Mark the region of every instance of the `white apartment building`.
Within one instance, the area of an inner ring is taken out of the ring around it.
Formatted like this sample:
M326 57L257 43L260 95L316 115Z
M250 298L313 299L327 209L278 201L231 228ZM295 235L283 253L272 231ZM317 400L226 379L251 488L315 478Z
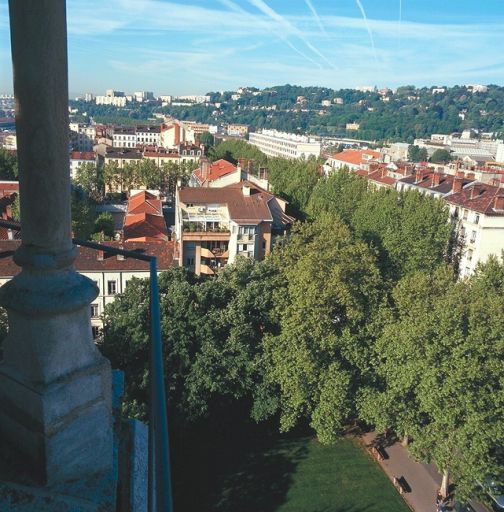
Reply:
M321 143L307 136L293 134L274 130L261 130L263 131L249 134L249 142L268 156L288 158L290 159L303 158L307 158L311 156L319 158L321 150Z
M97 105L111 105L119 107L125 107L128 101L128 99L124 96L96 96L95 101Z
M137 144L142 145L161 146L161 126L136 126L136 140Z
M78 151L92 151L95 143L96 135L96 126L80 123L75 123L71 122L73 123L69 123L70 133L70 143L73 150Z
M138 91L133 93L133 99L137 102L143 102L145 101L154 100L154 96L153 92L147 91Z
M112 143L113 147L118 148L136 148L137 144L137 134L135 128L115 128L112 137Z
M459 267L461 277L466 277L472 274L479 262L484 262L493 254L500 259L504 246L504 188L476 182L465 187L444 198L450 207L451 218L457 225L462 251Z

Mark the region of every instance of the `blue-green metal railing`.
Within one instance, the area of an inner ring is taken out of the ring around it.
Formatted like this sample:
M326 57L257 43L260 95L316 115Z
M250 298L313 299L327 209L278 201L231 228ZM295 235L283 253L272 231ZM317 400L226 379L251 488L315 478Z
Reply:
M163 361L159 294L156 257L140 253L136 251L130 251L98 243L80 240L73 238L73 243L78 246L86 247L113 255L118 255L148 262L150 273L150 335L151 339L149 367L149 440L148 467L148 512L173 512L169 447L169 439ZM0 219L0 225L19 232L21 228L19 223Z

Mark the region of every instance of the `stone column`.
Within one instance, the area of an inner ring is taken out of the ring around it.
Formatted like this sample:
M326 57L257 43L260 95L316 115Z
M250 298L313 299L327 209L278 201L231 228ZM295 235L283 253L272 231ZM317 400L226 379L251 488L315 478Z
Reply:
M65 0L9 0L20 183L22 244L14 257L17 264L22 267L21 273L0 289L0 302L8 311L9 333L3 345L4 359L0 366L0 442L14 451L14 459L30 470L37 483L52 484L110 470L112 463L111 377L109 361L103 358L92 341L89 303L99 294L95 284L74 270L75 249L71 238L67 58Z

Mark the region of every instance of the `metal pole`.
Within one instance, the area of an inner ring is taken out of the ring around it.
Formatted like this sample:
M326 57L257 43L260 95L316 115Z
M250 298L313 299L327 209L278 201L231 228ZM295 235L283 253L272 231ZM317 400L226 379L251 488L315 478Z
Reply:
M172 512L173 508L172 500L171 477L169 451L169 439L164 380L164 370L162 348L159 294L157 274L157 260L153 256L150 262L151 296L151 319L152 353L150 379L155 399L152 405L155 418L153 443L154 447L156 508L160 512Z

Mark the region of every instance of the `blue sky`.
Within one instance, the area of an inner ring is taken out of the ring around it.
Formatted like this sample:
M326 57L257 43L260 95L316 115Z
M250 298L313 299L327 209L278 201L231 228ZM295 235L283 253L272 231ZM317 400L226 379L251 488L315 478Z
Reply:
M232 90L242 85L262 87L281 84L318 85L336 88L373 85L393 87L406 84L437 85L504 83L504 0L166 0L67 0L70 92L72 96L89 91L102 94L107 87L126 91L151 90L156 94L199 94L214 90ZM7 0L0 1L0 92L10 92L12 88Z

